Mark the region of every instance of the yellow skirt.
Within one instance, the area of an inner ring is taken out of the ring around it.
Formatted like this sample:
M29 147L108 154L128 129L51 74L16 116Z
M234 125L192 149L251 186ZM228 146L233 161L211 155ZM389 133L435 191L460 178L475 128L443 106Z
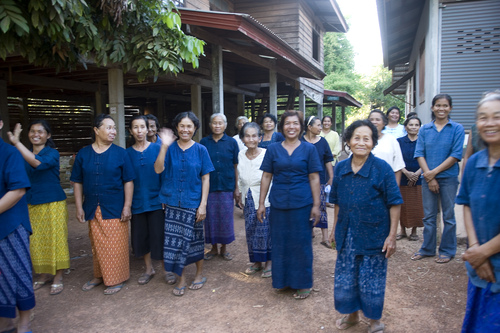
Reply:
M35 205L28 205L29 212L33 233L30 238L30 249L33 266L35 273L47 273L55 275L57 270L70 268L70 260L68 244L68 231L67 227L68 219L66 200L61 201Z

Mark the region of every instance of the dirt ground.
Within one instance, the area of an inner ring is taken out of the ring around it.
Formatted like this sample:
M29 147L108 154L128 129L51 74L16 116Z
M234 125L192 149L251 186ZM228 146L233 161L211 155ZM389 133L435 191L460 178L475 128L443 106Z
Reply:
M144 269L143 260L131 257L131 277L122 291L112 296L104 296L102 285L88 292L81 291L82 285L92 277L92 261L87 225L76 222L74 204L69 200L69 240L71 260L71 269L64 277L65 290L59 295L50 296L48 285L36 292L36 305L32 326L34 332L337 332L334 322L342 316L334 310L333 297L334 268L336 251L328 249L319 244L321 240L320 231L316 229L313 241L314 255L314 291L308 299L299 301L292 298L292 292L277 293L272 287L270 279L262 279L260 275L248 276L242 273L249 264L245 238L244 222L240 210L234 209L236 239L227 249L235 256L232 261L225 261L218 257L204 263L204 273L208 280L205 286L198 291L186 290L184 297L175 297L172 293L173 286L167 285L163 278L162 262L155 262L156 276L145 286L138 285L137 280ZM387 332L459 332L465 311L467 277L463 262L458 258L445 265L437 265L431 257L415 262L410 260L411 254L419 249L421 241L413 242L403 239L397 243L397 253L390 259L383 317ZM368 323L366 319L346 332L367 332ZM193 264L186 268L188 282L193 279L195 268ZM464 245L459 245L458 256L465 250ZM329 209L331 227L333 209Z

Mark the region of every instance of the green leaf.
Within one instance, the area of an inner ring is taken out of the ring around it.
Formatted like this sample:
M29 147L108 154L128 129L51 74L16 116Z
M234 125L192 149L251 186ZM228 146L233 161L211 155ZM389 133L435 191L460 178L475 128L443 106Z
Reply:
M7 32L9 29L11 21L10 17L5 17L0 23L0 29L4 32L2 33L7 33Z

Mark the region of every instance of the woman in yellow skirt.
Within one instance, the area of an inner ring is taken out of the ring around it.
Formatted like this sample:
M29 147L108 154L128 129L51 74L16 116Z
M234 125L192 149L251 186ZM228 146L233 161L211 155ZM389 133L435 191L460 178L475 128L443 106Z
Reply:
M34 290L39 289L48 282L52 280L50 295L57 295L63 291L63 271L70 267L70 261L67 237L67 226L68 218L66 202L66 196L60 184L60 177L59 155L51 138L51 128L45 120L36 120L30 124L28 135L32 148L31 150L24 146L19 140L22 129L20 124L16 124L14 131L8 133L11 143L17 148L24 158L26 170L32 186L26 193L30 218L33 231L30 241L30 249L34 271L41 275L38 281L34 282Z

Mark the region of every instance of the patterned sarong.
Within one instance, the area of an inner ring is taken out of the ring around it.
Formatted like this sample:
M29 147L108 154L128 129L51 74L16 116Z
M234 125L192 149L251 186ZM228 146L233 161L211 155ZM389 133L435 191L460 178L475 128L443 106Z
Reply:
M100 206L98 206L93 220L89 221L89 235L91 243L93 256L94 278L103 278L105 286L113 286L121 283L129 279L130 275L129 262L129 244L128 240L129 234L129 224L126 222L121 222L120 219L102 219L102 215Z
M320 220L318 224L314 227L325 229L329 228L328 227L328 218L326 209L326 205L327 195L325 191L325 189L326 185L324 184L320 186L320 214Z
M30 238L30 249L33 266L35 273L46 273L55 275L57 270L70 268L70 261L67 237L68 237L68 228L67 230L68 217L66 201L61 201L35 205L28 205L31 224L33 232Z
M257 214L254 203L250 188L246 197L244 210L246 238L250 260L250 262L265 262L271 260L271 235L269 221L270 207L267 207L265 213L266 217L262 223L257 218Z
M172 272L180 276L182 275L184 267L192 263L203 260L204 254L203 227L203 222L195 223L196 219L196 209L173 207L167 205L165 212L165 228L164 251L164 267L167 272Z

